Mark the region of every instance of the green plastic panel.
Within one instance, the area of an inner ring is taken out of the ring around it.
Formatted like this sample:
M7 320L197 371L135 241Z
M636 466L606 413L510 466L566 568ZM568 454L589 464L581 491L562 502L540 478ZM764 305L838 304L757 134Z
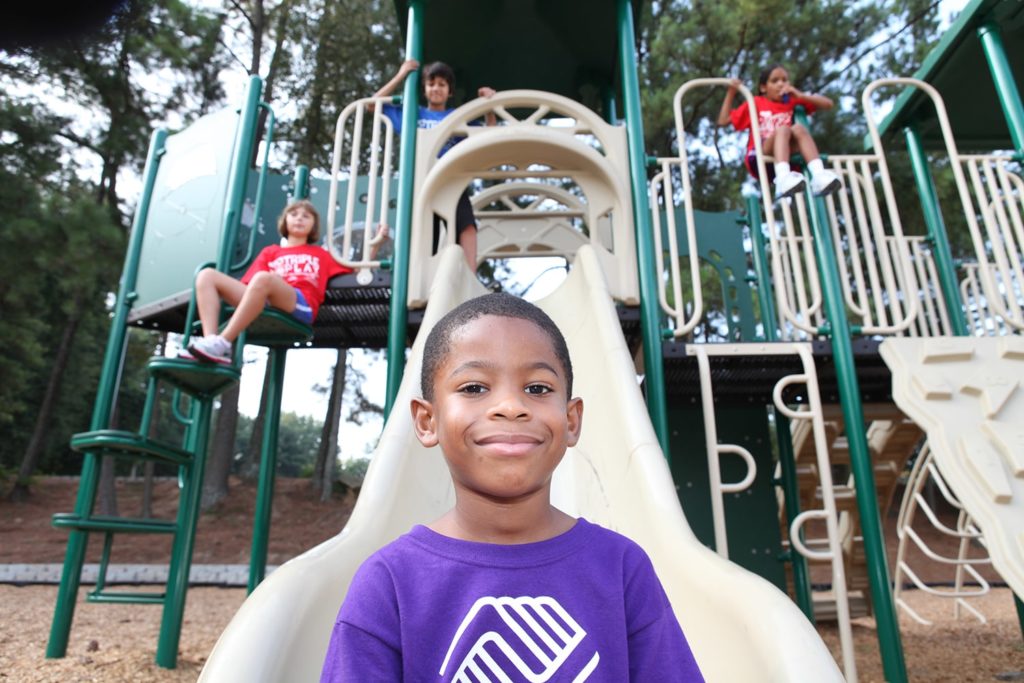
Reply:
M743 233L744 214L736 211L726 212L709 212L694 210L694 218L696 227L698 254L701 260L715 269L721 286L721 298L716 297L728 322L729 342L756 341L757 320L755 316L751 284L748 279L749 268ZM685 207L676 207L675 214L678 246L681 258L689 257L689 247L686 235ZM663 247L668 244L668 224L663 210L661 217ZM684 291L689 289L689 275L684 275Z
M176 305L172 300L190 289L195 268L201 263L216 260L222 222L226 189L238 116L236 109L228 108L203 117L184 130L167 138L166 151L160 162L149 213L146 218L135 299L132 308L132 318L140 317L137 313L161 304Z
M785 592L786 588L784 563L779 560L782 552L780 519L772 477L774 466L766 411L764 407L717 407L717 430L721 442L743 446L753 455L757 466L757 475L750 487L742 492L724 494L724 503L730 560L768 580ZM701 542L710 548L715 546L702 411L699 404L669 402L668 411L671 451L671 468L680 501L690 527ZM720 460L722 482L739 482L746 475L746 466L738 456L726 453Z

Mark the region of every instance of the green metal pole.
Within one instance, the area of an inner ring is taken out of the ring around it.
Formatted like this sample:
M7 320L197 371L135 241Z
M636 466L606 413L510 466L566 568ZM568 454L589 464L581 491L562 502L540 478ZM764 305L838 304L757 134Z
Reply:
M778 326L773 305L774 295L769 270L766 246L761 226L762 220L760 196L753 195L746 197L748 222L752 241L752 253L758 286L758 295L765 341L772 342L778 341ZM792 523L800 513L799 485L793 451L789 418L775 410L776 433L788 529L792 529ZM798 605L810 622L815 623L812 591L806 558L791 546L786 559L791 563L794 585L794 596Z
M914 126L908 126L903 129L916 186L919 194L925 222L931 240L941 288L946 304L954 336L966 336L968 332L951 252L948 236L941 213L936 190L919 134Z
M191 423L187 431L186 449L194 454L192 463L186 467L177 516L177 531L173 540L168 579L155 662L163 668L175 668L195 539L195 532L200 512L201 495L212 410L212 397L193 398L192 404Z
M135 214L106 348L91 420L90 431L108 428L116 398L118 381L127 339L127 318L134 298L145 226L160 160L164 152L168 133L166 129L156 129L152 135L143 176L143 188ZM74 529L70 532L46 655L49 659L63 657L66 653L68 639L80 582L80 574L86 551L88 533ZM75 516L86 517L91 514L98 477L98 458L93 452L85 453L75 507Z
M778 325L773 305L774 297L767 254L767 250L761 226L762 222L761 201L759 195L752 195L746 198L748 222L752 241L752 255L757 280L759 305L764 333L765 341L778 341Z
M386 420L393 408L404 370L408 311L407 305L413 194L415 175L416 137L420 80L419 70L408 74L404 84L403 99L403 113L399 163L400 171L396 212L396 228L394 237L391 305L390 310L387 353L388 363L384 416ZM410 0L408 5L406 59L422 60L422 35L423 13L421 0Z
M617 0L619 58L628 146L641 301L640 306L647 406L652 423L665 457L670 457L664 370L662 361L661 332L658 298L658 278L655 266L651 222L648 198L643 131L636 57L634 48L635 34L631 0Z
M1018 153L1024 154L1024 108L1014 75L1008 61L998 26L995 22L990 21L978 29L977 33L992 75L993 82L1004 113L1015 148Z
M304 165L298 165L295 170L293 184L294 182L294 189L292 197L293 200L305 199L309 197L309 168Z
M816 198L808 203L813 227L815 257L818 263L825 311L831 327L832 352L850 455L852 473L854 477L870 586L885 680L891 683L906 683L907 675L897 617L895 612L872 466L866 435L861 396L854 362L850 329L846 314L832 234L821 217L825 215L824 199Z
M224 220L221 231L217 263L217 270L226 271L232 262L232 252L235 246L238 227L244 204L246 187L253 147L255 143L262 86L262 80L257 76L251 76L249 82L241 111L234 144L234 157L231 164L226 194Z
M287 347L271 347L268 355L269 371L271 375L264 417L264 427L255 514L248 584L248 592L251 593L262 581L265 575L276 466L280 414Z

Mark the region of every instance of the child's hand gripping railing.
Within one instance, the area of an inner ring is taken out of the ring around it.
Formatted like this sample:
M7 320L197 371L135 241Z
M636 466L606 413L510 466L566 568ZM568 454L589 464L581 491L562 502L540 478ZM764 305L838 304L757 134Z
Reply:
M872 140L877 151L881 149L880 138L870 105L870 96L879 86L900 85L919 88L932 100L978 263L978 276L990 310L1017 330L1024 329L1024 271L1020 252L1024 247L1024 181L1007 166L1018 159L1012 155L961 155L957 148L942 98L934 87L918 79L906 78L890 78L875 81L867 86L862 97Z
M779 230L776 226L767 172L766 159L759 136L755 134L753 139L757 162L761 194L765 201L766 223L769 227L770 247L778 310L783 328L794 327L810 335L816 333L823 320L821 309L822 302L806 211L801 203L796 204L802 232L797 234L788 204L783 206L783 216L789 229ZM684 203L688 234L693 230L692 193L688 168L687 137L683 119L682 100L691 90L708 87L733 87L733 80L728 78L702 78L689 81L676 90L673 103L679 158L658 159L663 169L652 181L651 202L656 207L654 181L663 183L667 207L673 166L678 167L683 190L678 199ZM693 315L686 321L678 304L665 312L676 320L674 334L684 334L687 327L693 323ZM752 93L742 84L736 84L750 111L750 121L757 122L758 116ZM694 270L694 309L700 309L699 275ZM656 210L654 215L656 248L660 248L660 222ZM678 274L671 272L673 294L677 296ZM671 253L673 231L670 227L670 257L677 263L677 256ZM751 230L762 230L761 226L751 220ZM674 221L673 213L666 211L671 226ZM691 246L691 259L695 253Z
M392 103L393 97L360 99L346 106L337 119L328 208L325 228L328 250L339 263L357 270L357 281L364 285L372 282L372 269L387 266L386 262L372 259L371 255L387 236L378 235L378 227L387 225L389 198L393 169L393 124L383 113L383 105ZM362 252L358 258L350 258L353 232L356 225L357 187L363 164L369 165L365 174L368 181L361 221L363 227ZM344 204L344 221L337 226L338 192L342 161L345 151L349 152L346 173L347 191ZM371 136L368 145L364 139L367 112L370 113ZM343 236L341 245L336 244L335 227L341 228Z
M983 623L987 623L984 615L964 599L986 595L990 590L990 585L973 566L992 563L989 557L967 557L971 540L984 544L984 538L946 483L933 461L931 451L926 442L919 453L909 476L898 516L896 530L899 541L893 578L895 603L920 624L932 625L901 598L902 587L902 575L906 575L916 587L929 594L954 599L954 617L959 618L961 606ZM922 581L907 561L908 540L925 556L935 562L956 566L953 590L933 588ZM960 539L956 558L943 556L932 550L914 528L915 513L919 509L924 512L932 527L941 534ZM934 482L936 488L948 504L959 512L955 530L941 522L922 492L928 481ZM978 585L978 589L964 589L965 571Z

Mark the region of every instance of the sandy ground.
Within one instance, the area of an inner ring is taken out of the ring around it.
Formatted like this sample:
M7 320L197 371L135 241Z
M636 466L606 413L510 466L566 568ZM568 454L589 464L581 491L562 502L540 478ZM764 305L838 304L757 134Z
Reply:
M154 663L161 611L157 606L77 604L67 656L57 660L44 659L57 587L0 585L0 683L30 681L194 681L224 627L244 600L245 589L197 587L189 590L180 644L179 666L174 670L164 670ZM903 593L906 601L935 625L923 626L902 615L901 632L910 681L1024 681L1024 643L1010 591L1001 587L972 603L989 619L985 626L969 615L955 620L951 602L914 590ZM32 502L15 504L0 499L0 562L62 562L67 535L49 526L51 513L71 510L77 481L61 479L41 479ZM333 535L343 526L352 505L351 497L339 498L325 505L312 500L306 480L278 479L275 498L269 561L276 564ZM200 519L195 563L247 563L255 485L235 481L230 499ZM866 617L855 620L854 634L860 682L884 681L873 619ZM166 550L151 543L127 544L115 549L113 562L164 562ZM132 514L138 504L139 484L120 481L118 494L123 514ZM173 505L173 482L160 482L154 506L159 514ZM824 624L818 629L840 662L839 639L834 625ZM927 570L927 581L945 581L947 571ZM895 547L889 549L891 567Z
M56 591L56 586L0 587L0 681L51 682L194 681L220 633L244 599L245 589L194 588L189 591L177 670L161 669L154 662L160 615L160 608L79 603L66 658L46 660L44 654ZM934 626L922 626L904 617L900 623L910 681L960 682L975 681L1024 681L1024 645L1009 590L999 589L973 603L990 621L984 626L972 617L953 619L951 603L913 590L905 594L908 602L923 616L935 620ZM884 681L873 620L863 617L855 621L854 634L859 680L865 683ZM834 625L818 627L834 654L839 657L838 637Z

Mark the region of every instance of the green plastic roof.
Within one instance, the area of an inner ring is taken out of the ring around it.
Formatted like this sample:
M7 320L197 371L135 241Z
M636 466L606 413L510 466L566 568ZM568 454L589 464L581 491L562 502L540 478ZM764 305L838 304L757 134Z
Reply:
M1024 80L1024 2L1020 0L971 0L913 76L934 86L942 95L958 147L961 151L978 150L1012 149L1013 145L977 30L990 21L998 26L1008 61L1018 83ZM895 134L908 125L916 125L925 148L934 149L944 147L931 99L917 89L908 88L898 97L893 110L879 128L883 136Z
M423 62L444 61L453 67L456 77L456 87L452 103L456 106L473 97L480 86L489 86L499 90L527 88L558 93L600 111L603 90L609 86L618 88L618 50L616 0L428 0L423 3ZM407 30L407 0L394 0L395 9L404 37ZM632 0L635 27L639 23L644 0Z

